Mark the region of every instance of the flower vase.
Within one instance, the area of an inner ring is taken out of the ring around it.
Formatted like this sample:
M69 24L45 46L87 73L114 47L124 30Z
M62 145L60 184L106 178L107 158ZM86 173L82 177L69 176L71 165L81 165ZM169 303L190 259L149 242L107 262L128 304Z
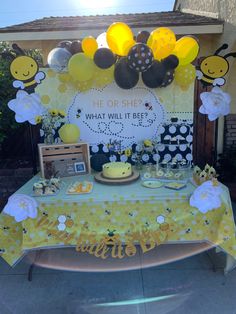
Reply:
M54 140L53 129L51 128L43 128L44 132L44 143L50 145L54 144Z

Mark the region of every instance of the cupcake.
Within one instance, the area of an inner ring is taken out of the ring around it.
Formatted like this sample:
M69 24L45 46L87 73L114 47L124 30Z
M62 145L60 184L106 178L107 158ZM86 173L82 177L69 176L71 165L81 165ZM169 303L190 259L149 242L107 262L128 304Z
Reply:
M209 164L206 164L204 168L204 170L207 174L208 173L210 168L211 168Z
M201 184L207 180L207 175L206 171L203 170L199 175L199 184Z
M208 171L208 179L210 179L210 180L216 177L216 170L212 167L210 167Z
M58 178L51 178L50 180L50 184L56 187L56 189L59 189L60 185L60 179Z
M193 169L193 173L199 176L199 174L203 171L197 166L196 165Z
M194 182L198 185L200 184L199 178L200 174L202 171L198 166L195 166L193 169L193 178Z
M41 183L37 182L38 183L34 183L33 186L33 190L35 195L42 195L43 193L43 185Z

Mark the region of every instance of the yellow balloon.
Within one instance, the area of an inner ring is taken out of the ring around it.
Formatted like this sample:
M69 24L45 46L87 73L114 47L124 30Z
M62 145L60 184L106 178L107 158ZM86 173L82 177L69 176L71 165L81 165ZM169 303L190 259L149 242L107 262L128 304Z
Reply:
M175 34L174 33L171 29L164 27L160 27L151 32L151 33L146 44L152 49L153 53L155 59L160 60L165 58L172 53L173 50L175 46L176 40Z
M69 143L67 144L73 143L77 143L79 139L80 134L80 130L78 126L74 124L65 124L60 128L58 132L60 137L64 144L65 143Z
M66 83L70 81L70 75L67 73L58 73L58 77L59 81L64 82L62 83Z
M91 88L93 84L93 78L87 81L79 82L77 82L76 89L80 91L80 92L84 92L91 89Z
M72 78L76 81L85 81L90 80L93 76L95 66L93 60L88 57L83 53L77 53L70 58L68 65L68 71Z
M104 87L104 86L109 84L113 82L114 78L114 65L107 69L102 69L98 67L95 68L94 77L94 85L97 87Z
M120 56L126 56L131 47L135 44L135 40L134 40L132 31L131 30L128 25L122 22L117 22L112 24L111 24L106 33L106 39L109 46L113 53L114 53Z
M177 41L174 49L172 53L173 54L177 56L179 60L179 65L185 65L191 63L197 56L199 52L199 45L197 41L197 40L192 37L186 36L183 37Z
M93 57L95 53L98 48L98 44L95 38L91 36L87 36L89 37L85 37L82 41L82 48L84 52L85 55L91 58L93 58Z
M191 64L188 64L184 66L178 66L178 68L176 68L174 78L176 84L183 87L184 86L189 86L195 79L196 75L196 71L195 67Z

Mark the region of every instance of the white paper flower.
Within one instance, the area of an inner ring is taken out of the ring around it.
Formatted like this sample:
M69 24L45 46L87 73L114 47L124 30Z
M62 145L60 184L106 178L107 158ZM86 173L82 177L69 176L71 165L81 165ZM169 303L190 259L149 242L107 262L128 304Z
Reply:
M14 217L17 222L23 221L24 220L28 218L36 218L37 216L37 207L38 207L37 203L34 198L24 194L16 194L11 196L10 196L6 205L3 210L4 213Z
M199 211L203 213L207 213L209 211L220 207L221 205L221 200L220 195L222 192L222 188L219 186L214 186L214 183L211 181L206 181L201 185L195 189L195 190L190 198L190 206L196 207Z
M41 116L45 111L45 109L42 105L40 101L40 97L39 95L35 93L29 94L27 92L23 90L19 90L16 95L16 98L8 102L8 107L15 112L15 120L20 123L27 121L35 126L36 122L36 118L37 116Z
M200 108L199 107L199 112L203 114L207 114L208 115L208 119L211 121L215 120L221 116L224 116L230 113L230 104L231 98L229 94L224 92L218 87L214 87L210 92L204 92L200 94L200 97L202 101L202 104Z

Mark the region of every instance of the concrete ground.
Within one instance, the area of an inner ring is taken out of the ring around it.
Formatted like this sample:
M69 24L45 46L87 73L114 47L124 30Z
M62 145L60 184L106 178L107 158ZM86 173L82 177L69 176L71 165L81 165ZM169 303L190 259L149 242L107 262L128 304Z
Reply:
M212 269L212 261L207 252L203 253L171 263L155 267L143 268L141 259L140 266L137 270L109 272L80 272L55 270L37 267L33 270L33 280L29 283L27 276L29 266L24 259L15 268L11 268L0 258L0 314L84 314L164 314L168 313L175 314L236 314L236 300L235 296L236 286L236 268L226 276L223 273L224 256L222 252L214 256L216 264L216 273Z

